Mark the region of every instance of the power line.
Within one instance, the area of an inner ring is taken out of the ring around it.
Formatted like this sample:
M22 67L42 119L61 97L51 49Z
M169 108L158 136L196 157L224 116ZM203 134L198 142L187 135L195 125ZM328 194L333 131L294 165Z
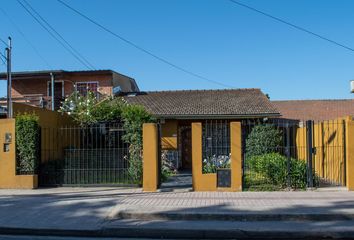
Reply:
M37 55L47 66L47 67L52 68L50 64L46 60L40 53L38 50L25 35L18 26L5 11L5 10L0 7L0 11L7 17L10 22L20 34L23 38L30 46Z
M228 0L231 2L237 5L248 9L252 11L256 12L265 16L272 19L287 25L291 27L301 31L309 34L316 37L326 41L343 48L351 51L354 52L354 48L352 48L350 47L330 39L319 34L313 32L297 25L291 23L267 13L250 6L243 3L241 3L235 0Z
M95 69L95 67L81 54L67 41L65 39L59 32L55 30L55 28L51 25L30 5L28 1L24 0L23 1L45 24L55 33L56 33L59 38L65 42L70 49L74 52L88 65L93 69Z
M1 65L5 65L6 64L5 60L7 60L6 56L0 52L0 60L1 60L3 64Z
M45 30L46 31L61 45L76 59L88 69L91 69L90 66L89 66L83 61L73 52L54 35L39 19L26 7L23 3L18 0L16 1L24 8L26 12L30 14L35 21L42 26Z
M0 38L0 42L2 42L7 48L8 45L5 41Z
M200 75L193 72L177 65L143 48L131 41L116 33L104 26L99 23L86 15L82 13L78 10L72 7L63 1L61 0L56 0L60 3L69 9L87 20L117 38L126 43L152 57L174 68L192 76L218 85L229 88L233 88L232 86L213 80Z

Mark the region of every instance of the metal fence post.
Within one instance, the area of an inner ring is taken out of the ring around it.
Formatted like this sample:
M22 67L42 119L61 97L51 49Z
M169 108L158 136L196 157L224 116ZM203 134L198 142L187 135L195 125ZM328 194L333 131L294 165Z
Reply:
M312 188L313 186L313 168L312 164L313 154L313 122L312 120L308 120L307 122L306 120L307 138L307 177L308 187Z
M287 123L286 126L286 144L287 144L286 146L287 164L287 187L290 188L291 188L291 161L290 144L290 132L289 123Z

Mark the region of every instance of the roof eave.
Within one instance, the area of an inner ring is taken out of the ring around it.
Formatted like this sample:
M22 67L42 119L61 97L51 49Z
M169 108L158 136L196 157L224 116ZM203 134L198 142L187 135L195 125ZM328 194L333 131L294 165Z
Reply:
M256 118L275 117L281 117L280 113L264 113L260 114L248 114L244 115L224 114L219 114L209 115L211 114L205 115L175 115L167 114L169 115L157 114L153 116L157 118L170 119L179 119L184 120L191 119L195 120L198 119L239 119Z

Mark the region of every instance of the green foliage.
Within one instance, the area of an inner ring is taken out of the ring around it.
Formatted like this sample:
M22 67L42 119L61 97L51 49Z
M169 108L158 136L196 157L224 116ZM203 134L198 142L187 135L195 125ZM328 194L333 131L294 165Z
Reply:
M96 120L92 113L97 103L96 95L92 92L87 92L89 93L85 96L81 95L79 92L75 91L68 97L65 100L62 104L59 111L61 112L65 112L72 116L75 121L81 125L85 125L94 123Z
M203 160L202 169L203 174L208 173L216 173L217 171L217 169L222 169L229 168L231 167L230 156L224 155L218 155L220 156L213 155L215 156L208 157Z
M83 126L105 121L119 121L123 122L123 127L125 131L123 138L124 141L129 144L129 164L128 173L134 183L141 184L142 180L142 127L144 123L153 121L151 114L147 112L143 106L135 105L130 105L125 102L123 98L116 98L110 97L98 102L93 92L89 92L86 97L81 95L77 92L74 92L62 105L60 112L66 112L72 116L76 122Z
M123 136L123 140L129 143L129 167L128 171L130 176L135 183L140 184L142 183L142 129L144 123L155 121L154 120L151 115L146 111L144 107L137 105L128 105L123 108L122 115L123 123L123 127L127 133Z
M97 104L95 106L92 110L91 116L92 115L93 122L113 121L121 118L124 108L128 107L128 106L125 101L121 98L115 98L111 97L105 99Z
M254 156L275 152L282 142L282 135L281 131L270 125L258 125L254 127L249 135L246 140L246 152L247 156Z
M161 181L164 182L171 176L173 175L174 171L176 171L175 167L174 167L172 162L168 159L168 155L167 155L169 150L162 150L161 153L161 160L162 164L161 169Z
M248 162L248 167L250 171L254 171L254 176L258 176L258 180L266 183L267 190L270 190L268 185L272 185L276 189L283 189L287 187L287 178L288 174L287 167L287 158L279 153L270 153L267 154L249 157ZM307 169L306 162L292 158L290 160L290 173L291 189L306 189L307 183ZM255 179L251 179L251 176L248 176L248 181L258 181ZM247 185L251 184L251 182L248 182Z
M39 162L40 152L40 130L38 122L39 118L34 114L24 113L16 115L16 163L17 161L16 171L20 174L34 174L37 170Z

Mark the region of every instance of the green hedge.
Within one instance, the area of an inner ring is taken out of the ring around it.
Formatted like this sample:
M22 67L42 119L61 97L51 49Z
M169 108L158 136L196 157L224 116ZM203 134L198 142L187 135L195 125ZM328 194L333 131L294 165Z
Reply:
M271 153L263 155L248 157L248 165L249 171L261 176L265 179L267 184L271 184L278 187L279 189L287 187L287 158L279 153ZM290 171L291 189L306 189L307 185L307 166L305 161L295 159L291 157L290 164ZM253 179L249 179L250 181ZM316 180L315 183L316 186Z
M246 140L246 150L247 156L252 156L265 154L269 153L276 152L279 147L282 143L282 135L281 131L274 127L274 126L267 124L263 125L260 125L254 126L251 132L248 136Z
M34 114L24 113L16 116L16 170L17 174L33 174L37 173L38 166L40 159L40 137L39 118Z

